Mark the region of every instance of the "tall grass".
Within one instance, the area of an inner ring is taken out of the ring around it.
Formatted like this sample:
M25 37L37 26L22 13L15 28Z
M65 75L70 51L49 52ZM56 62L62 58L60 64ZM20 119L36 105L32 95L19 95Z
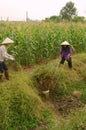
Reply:
M31 130L40 129L53 130L68 130L85 129L86 125L86 107L81 108L81 110L77 110L77 112L72 111L70 115L65 118L64 118L60 115L58 115L58 111L57 107L58 105L57 100L71 96L73 91L78 90L82 92L82 96L79 100L84 104L86 104L86 54L84 53L82 54L74 55L73 58L73 67L70 71L66 63L61 67L57 67L57 60L50 61L48 64L37 68L36 70L29 74L29 73L30 72L21 70L21 73L20 71L14 72L13 71L10 73L11 79L10 81L5 80L3 76L2 82L1 80L0 83L0 129L3 130L26 130L30 129ZM50 90L49 96L49 100L45 99L46 100L43 99L42 90L44 87ZM52 101L54 98L55 100L55 110ZM79 59L78 63L77 64L77 59Z
M37 87L39 91L42 91L44 89L49 89L50 91L49 95L51 99L51 101L54 101L56 107L56 111L58 111L57 107L58 107L59 104L58 104L57 100L61 101L62 98L65 102L66 99L71 97L73 100L78 98L74 98L73 95L72 95L74 91L79 91L83 94L82 95L77 102L75 102L76 105L78 101L84 105L80 108L77 107L78 105L73 109L72 108L74 104L74 103L69 107L70 105L66 107L65 111L66 113L66 109L71 108L70 115L68 112L67 115L65 117L61 117L61 115L59 116L56 123L57 123L56 127L48 130L79 130L86 129L86 114L85 116L86 110L86 105L85 107L86 101L86 65L86 54L84 53L80 54L74 55L73 60L73 68L71 69L69 69L66 63L63 66L59 67L57 65L57 60L54 60L52 63L50 60L49 64L43 66L39 68L39 66L36 71L34 71L33 75L33 79L36 87ZM61 102L61 107L67 106L66 105L66 103L63 104L63 106ZM70 104L71 101L66 102L69 104ZM62 114L62 109L60 110L61 114ZM78 58L80 60L77 62Z
M54 61L49 63L50 64L44 65L45 66L39 68L35 71L33 75L33 80L34 78L35 83L39 90L39 92L41 88L41 90L46 89L44 90L50 89L50 91L53 96L54 99L54 97L59 98L61 98L63 96L71 96L73 91L77 90L82 91L83 94L81 98L82 102L86 103L85 99L86 93L85 87L86 85L86 80L85 82L86 74L86 54L84 53L76 55L73 58L73 68L71 69L69 69L67 64L65 61L65 64L60 67L58 67L58 63L57 65L58 59ZM77 59L79 59L79 60L77 63Z
M57 57L59 53L60 47L61 41L62 43L65 39L66 40L70 43L73 48L75 52L81 52L86 51L86 43L85 45L86 37L85 38L86 30L86 26L85 22L84 24L77 23L79 24L73 23L57 23L59 24L53 23L35 22L30 23L22 22L0 22L0 41L1 43L4 39L7 36L11 38L15 41L14 47L10 47L9 50L16 58L16 59L20 64L24 65L36 63L42 61L40 60L52 59Z
M1 82L0 80L0 129L3 130L26 130L30 129L30 130L34 129L40 125L42 125L44 123L48 124L46 126L50 123L51 113L47 108L41 99L38 95L38 94L37 90L33 88L33 84L32 82L26 73L22 72L18 72L14 74L12 72L11 77L11 81L5 81L5 79L4 78ZM47 115L45 114L47 113ZM46 118L45 116L46 115Z

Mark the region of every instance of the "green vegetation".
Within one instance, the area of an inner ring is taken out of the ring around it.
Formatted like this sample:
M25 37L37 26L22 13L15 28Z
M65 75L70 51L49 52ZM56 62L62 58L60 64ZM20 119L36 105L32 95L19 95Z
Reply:
M73 68L69 70L67 63L60 67L58 67L58 63L57 63L59 59L54 60L45 65L43 65L37 68L30 74L29 75L29 70L28 68L24 70L18 71L13 71L13 67L15 66L10 66L11 70L10 69L11 79L10 81L6 81L3 76L3 80L0 83L0 129L3 130L26 130L30 129L44 130L42 129L51 130L74 130L79 129L81 130L86 127L85 125L86 119L86 106L85 108L86 100L86 69L86 54L82 53L83 54L78 54L73 56ZM72 96L73 91L80 91L83 95L78 99ZM42 94L42 91L48 89L50 90L49 97L47 100ZM65 106L62 111L59 110L57 106L61 105L59 106ZM78 58L80 60L77 62ZM73 102L73 104L68 104ZM57 111L54 110L56 109Z
M74 3L70 1L71 2L66 3L66 5L62 8L60 12L60 16L62 20L66 20L70 21L70 20L74 19L75 16L77 16L77 10L74 6Z
M86 128L86 70L86 40L85 36L86 32L86 25L84 22L83 24L79 23L78 24L74 23L50 23L40 22L36 23L32 22L33 23L17 22L0 22L0 44L4 39L4 38L8 36L16 42L11 46L8 51L14 55L16 59L16 62L8 62L10 73L11 80L7 81L4 77L0 82L0 129L3 130L58 130L81 130ZM58 63L59 59L58 57L60 48L60 44L66 39L71 45L73 49L73 68L69 70L67 63L60 67L58 67ZM49 89L50 91L47 98L42 92ZM79 91L81 95L77 96L77 95L73 96L75 91ZM36 66L35 62L36 63L41 63L43 63ZM27 66L31 65L32 69ZM46 63L45 65L41 65L44 63Z
M57 60L56 60L49 62L50 63L46 65L37 69L34 73L33 78L35 82L36 86L39 91L46 90L50 89L50 94L51 102L52 100L55 104L55 106L57 105L56 104L61 107L59 111L63 116L63 118L61 117L60 116L57 122L58 126L58 127L52 129L55 130L77 130L81 130L86 128L85 121L86 123L86 115L85 117L86 109L86 105L85 107L86 101L86 64L86 54L82 53L83 54L78 54L73 56L73 70L69 69L67 63L64 65L60 67L57 66ZM81 92L81 95L78 100L78 96L76 101L76 97L73 97L73 93L74 91L78 91ZM78 58L80 60L77 62ZM57 107L56 107L57 111L58 111ZM65 115L66 117L66 118L64 117Z
M49 111L45 106L41 99L40 98L37 93L37 90L33 89L32 82L29 78L27 74L24 72L15 72L15 75L13 72L11 76L11 81L5 81L5 79L4 78L1 82L0 80L0 129L3 130L25 130L30 128L31 129L38 126L39 125L46 121L46 123L50 122L49 116L50 118L51 116L51 115Z
M61 8L63 9L60 10L60 12L58 16L56 15L52 16L49 18L45 18L45 20L43 21L48 22L53 22L58 23L63 21L70 22L70 21L73 22L78 22L76 23L81 22L83 22L81 23L86 22L86 20L84 16L78 16L78 15L77 11L78 13L76 6L75 8L75 3L71 2L73 1L68 1L70 2L67 2L65 6Z
M37 63L42 61L45 60L47 61L57 57L58 53L59 55L60 46L61 42L65 41L65 40L69 42L73 48L74 50L74 52L85 52L86 50L86 43L85 45L86 39L85 35L86 33L86 25L84 22L83 24L79 23L58 23L59 24L51 23L40 22L36 23L32 22L33 23L26 22L28 23L22 22L1 22L0 25L0 44L7 36L15 41L14 45L12 45L9 49L10 53L15 56L18 63L22 65L25 65Z
M78 90L82 91L83 95L82 98L83 101L84 102L86 103L86 102L85 98L83 98L84 97L86 96L86 89L85 91L86 85L86 79L85 81L86 75L86 54L82 53L83 54L78 54L73 57L73 68L72 70L68 68L68 67L67 63L66 63L60 67L58 67L58 65L57 60L53 61L53 63L51 62L48 64L42 67L38 68L34 74L34 80L37 87L39 87L39 90L46 89L50 89L53 95L53 98L54 96L58 98L58 97L61 98L63 96L70 96L74 90ZM77 63L78 58L79 60Z
M73 113L66 119L64 119L60 120L60 123L58 125L58 130L85 130L86 128L86 122L85 124L86 120L86 107L82 108L84 109L78 111L78 112ZM53 129L56 130L57 130L57 129Z

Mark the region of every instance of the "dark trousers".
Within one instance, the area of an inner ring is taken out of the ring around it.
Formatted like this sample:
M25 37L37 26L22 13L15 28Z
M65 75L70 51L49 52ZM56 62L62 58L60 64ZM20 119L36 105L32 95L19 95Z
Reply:
M9 80L9 75L7 65L6 66L5 62L0 62L0 71L1 75L0 73L0 79L2 79L2 74L4 71L4 74L7 80Z
M7 65L6 66L5 62L0 62L0 73L4 73L3 72L8 70Z
M71 57L67 60L66 60L68 63L69 68L72 68L72 58ZM60 63L60 64L64 64L65 60L64 56L63 58L62 56Z

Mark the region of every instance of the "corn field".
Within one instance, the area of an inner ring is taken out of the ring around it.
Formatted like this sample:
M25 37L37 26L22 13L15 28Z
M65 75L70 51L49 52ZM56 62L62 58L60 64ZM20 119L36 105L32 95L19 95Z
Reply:
M19 63L22 65L27 65L37 63L42 61L43 60L48 60L56 58L59 54L60 46L61 42L65 41L65 40L69 42L71 45L73 49L74 53L86 52L86 23L56 23L58 24L54 23L36 22L0 22L0 45L6 37L8 37L14 40L15 42L13 45L12 44L8 50L12 55L14 55L18 63Z

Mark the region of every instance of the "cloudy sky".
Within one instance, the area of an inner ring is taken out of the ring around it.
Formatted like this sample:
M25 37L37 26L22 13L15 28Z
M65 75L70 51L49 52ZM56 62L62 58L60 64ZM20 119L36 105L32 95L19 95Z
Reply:
M67 2L72 1L75 5L76 9L77 7L78 15L81 16L85 16L86 18L86 0L2 0L0 3L0 19L5 20L7 20L7 18L10 20L25 20L26 18L26 12L28 12L28 17L33 20L42 20L46 18L47 17L49 17L55 15L59 15L60 10L65 6Z

